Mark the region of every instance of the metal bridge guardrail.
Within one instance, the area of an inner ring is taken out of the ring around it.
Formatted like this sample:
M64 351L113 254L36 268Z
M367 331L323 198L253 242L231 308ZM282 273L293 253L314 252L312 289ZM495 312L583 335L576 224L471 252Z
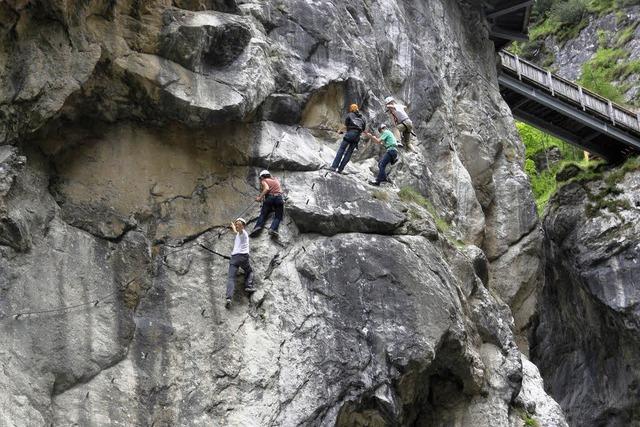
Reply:
M636 113L588 90L575 83L560 77L543 68L521 59L512 53L503 50L499 52L503 68L509 70L517 75L520 80L525 78L550 92L553 97L560 95L581 107L584 111L589 110L598 114L611 121L613 125L640 133L640 113Z

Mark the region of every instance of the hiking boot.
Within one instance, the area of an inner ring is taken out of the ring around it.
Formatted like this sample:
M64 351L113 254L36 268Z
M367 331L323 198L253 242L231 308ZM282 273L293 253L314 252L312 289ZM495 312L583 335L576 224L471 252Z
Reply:
M376 181L368 181L368 184L371 185L376 186L380 186L380 183Z
M258 228L254 228L249 235L250 237L254 237L256 236L262 231L263 227L256 227Z
M226 309L230 309L231 308L232 300L231 298L226 298L225 307Z
M269 229L268 232L271 237L276 239L280 237L279 233L275 230Z
M256 292L257 290L253 285L245 288L245 292L250 294Z

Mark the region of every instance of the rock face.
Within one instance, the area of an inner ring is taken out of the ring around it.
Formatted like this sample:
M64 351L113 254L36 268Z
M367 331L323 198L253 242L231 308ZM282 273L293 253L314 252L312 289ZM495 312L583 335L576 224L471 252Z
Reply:
M551 148L538 152L534 157L537 172L540 173L551 168L559 163L562 159L562 153L558 147L551 147Z
M560 404L565 411L570 425L595 425L622 426L637 425L640 421L640 397L637 392L639 380L640 343L638 302L640 296L637 285L640 274L640 242L639 236L640 176L636 166L634 171L624 174L624 169L607 172L603 179L573 182L565 185L551 201L544 225L548 237L547 246L546 279L532 345L532 360L539 366L550 393Z
M541 234L512 117L496 86L494 54L479 3L443 1L280 1L186 0L51 2L16 0L0 3L0 338L0 425L425 425L521 425L528 415L562 427L563 419L522 357L516 339L530 321L541 276ZM390 93L407 104L417 133L416 153L404 153L391 172L396 186L368 187L380 150L363 139L344 176L327 172L340 138L335 132L349 103L358 102L370 123L386 121L381 102ZM279 178L289 196L280 242L261 236L250 241L258 291L249 298L238 288L230 310L224 308L223 292L233 238L225 227L240 214L253 223L257 216L258 171L265 167Z

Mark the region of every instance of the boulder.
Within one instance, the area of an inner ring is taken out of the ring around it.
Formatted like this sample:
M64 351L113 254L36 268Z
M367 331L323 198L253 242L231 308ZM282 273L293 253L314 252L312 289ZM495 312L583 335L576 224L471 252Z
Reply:
M302 101L296 97L288 94L280 94L276 93L269 96L260 107L259 116L264 120L271 121L287 125L295 125L299 123L302 117Z
M165 19L170 23L164 27L160 45L160 54L164 57L173 61L194 72L205 72L213 68L229 66L238 58L248 44L251 37L251 30L241 17L223 13L209 11L205 12L189 12L182 10L175 10L166 12Z
M328 167L332 163L335 153L316 139L308 129L298 126L286 126L277 124L273 122L260 122L255 129L255 137L257 141L250 154L250 162L257 167L268 168L272 170L305 171L313 171Z
M369 191L373 191L373 187L368 188L363 184L349 177L341 176L333 172L320 171L311 173L299 174L289 178L288 190L287 211L302 232L313 233L318 233L331 236L338 233L351 232L390 234L401 225L405 218L403 214L388 203L374 198Z

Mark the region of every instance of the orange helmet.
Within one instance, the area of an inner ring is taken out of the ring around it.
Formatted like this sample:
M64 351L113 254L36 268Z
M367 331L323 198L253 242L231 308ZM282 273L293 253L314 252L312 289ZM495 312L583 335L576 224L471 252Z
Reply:
M349 107L349 112L355 112L359 111L359 108L357 104L351 104Z

